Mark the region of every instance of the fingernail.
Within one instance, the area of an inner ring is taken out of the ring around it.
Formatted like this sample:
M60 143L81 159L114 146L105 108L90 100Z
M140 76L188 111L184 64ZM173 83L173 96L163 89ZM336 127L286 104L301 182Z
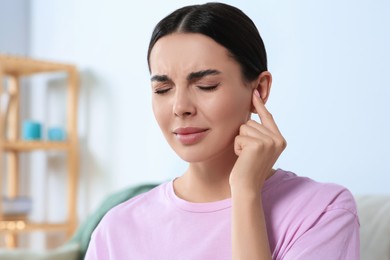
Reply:
M260 98L260 95L258 90L256 89L255 88L254 94L258 97Z

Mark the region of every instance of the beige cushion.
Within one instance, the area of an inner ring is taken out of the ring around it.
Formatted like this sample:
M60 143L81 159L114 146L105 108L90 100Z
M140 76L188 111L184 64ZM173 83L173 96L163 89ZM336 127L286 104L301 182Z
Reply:
M368 195L366 196L357 196L356 199L361 227L360 229L361 249L361 260L390 260L390 196Z

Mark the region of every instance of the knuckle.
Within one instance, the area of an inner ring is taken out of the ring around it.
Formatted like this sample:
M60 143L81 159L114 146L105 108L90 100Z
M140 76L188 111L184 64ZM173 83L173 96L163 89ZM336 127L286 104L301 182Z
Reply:
M275 146L275 142L272 138L268 137L266 139L265 137L263 143L265 147L270 148L274 146Z
M239 131L241 132L245 130L246 126L247 125L243 124L239 127Z
M247 121L247 124L250 125L256 125L257 123L255 120L251 119Z
M287 142L283 137L282 143L282 147L284 150L287 146Z
M283 147L283 142L279 140L277 141L275 146L280 149L281 148Z
M272 114L269 112L268 111L266 115L269 119L273 119L274 118Z
M287 147L287 143L285 139L283 138L279 138L281 139L278 139L276 143L276 147L282 150L283 150Z

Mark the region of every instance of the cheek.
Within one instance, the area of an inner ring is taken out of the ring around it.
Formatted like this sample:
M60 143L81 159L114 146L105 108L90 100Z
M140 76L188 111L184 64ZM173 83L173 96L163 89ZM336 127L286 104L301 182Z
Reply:
M164 104L160 102L155 100L156 99L152 99L152 109L156 120L162 131L163 129L164 131L164 127L167 123L167 119L166 118L168 113L167 112L167 107L163 105Z
M248 121L250 117L251 100L249 96L244 91L240 93L230 93L227 95L221 95L214 100L208 103L208 111L213 111L212 115L214 119L218 119L222 121L221 123L229 124L233 124L238 127L242 124Z

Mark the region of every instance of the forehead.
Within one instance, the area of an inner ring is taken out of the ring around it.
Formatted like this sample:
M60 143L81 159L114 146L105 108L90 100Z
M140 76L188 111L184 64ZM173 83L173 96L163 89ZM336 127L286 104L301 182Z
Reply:
M203 70L212 68L228 73L232 70L239 68L239 67L235 60L230 57L228 50L209 37L195 33L175 33L163 37L156 42L151 52L150 59L151 75L160 74L175 76L175 75L180 76L181 73L189 73L195 71Z

